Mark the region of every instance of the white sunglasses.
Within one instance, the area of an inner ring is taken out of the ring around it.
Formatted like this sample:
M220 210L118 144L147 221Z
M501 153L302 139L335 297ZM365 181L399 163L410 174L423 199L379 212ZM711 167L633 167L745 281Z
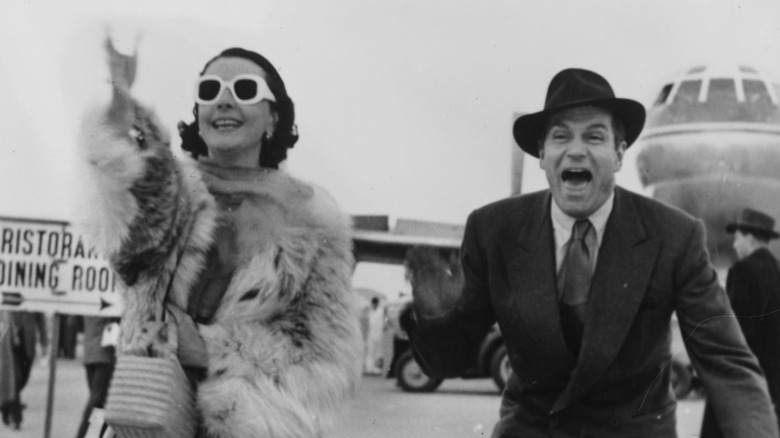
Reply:
M230 80L226 80L214 75L205 75L200 77L196 82L195 101L199 104L207 105L216 103L225 88L229 89L237 103L246 105L258 103L263 100L268 100L272 102L277 102L263 77L256 74L239 74Z

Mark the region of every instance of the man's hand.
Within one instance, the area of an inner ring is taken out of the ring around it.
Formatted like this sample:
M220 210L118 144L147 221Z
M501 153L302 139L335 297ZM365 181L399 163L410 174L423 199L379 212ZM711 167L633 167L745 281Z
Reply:
M439 250L429 247L419 246L411 249L407 252L406 262L407 276L412 286L414 312L421 318L434 318L444 315L454 307L462 295L463 279L461 267L455 252L450 252L447 257Z

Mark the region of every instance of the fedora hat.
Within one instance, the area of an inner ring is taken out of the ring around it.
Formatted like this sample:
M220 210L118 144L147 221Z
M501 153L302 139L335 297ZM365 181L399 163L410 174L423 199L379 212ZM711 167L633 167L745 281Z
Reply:
M642 104L633 100L622 98L617 98L607 80L597 73L582 69L570 68L562 71L555 75L551 81L548 88L544 107L542 111L521 116L515 121L513 128L513 134L516 141L523 151L535 157L539 158L539 146L538 141L545 135L544 130L550 117L563 110L581 106L596 106L610 111L612 116L622 121L625 128L625 141L629 147L638 137L644 125L646 112Z
M750 232L759 236L765 236L776 240L780 235L774 229L775 220L770 216L762 212L752 209L744 208L736 222L727 224L726 229L727 233L733 233L737 230L745 232Z

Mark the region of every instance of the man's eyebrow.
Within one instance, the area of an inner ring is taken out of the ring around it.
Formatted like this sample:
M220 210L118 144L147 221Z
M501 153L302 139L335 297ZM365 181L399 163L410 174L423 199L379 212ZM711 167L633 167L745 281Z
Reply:
M569 129L569 123L572 123L572 121L568 121L565 119L559 119L557 120L553 120L550 122L548 130L554 128L558 128ZM595 122L590 124L585 127L586 130L597 129L609 129L608 124L603 122Z
M599 129L597 128L604 129L608 129L608 126L605 124L601 122L597 122L587 126L587 129Z

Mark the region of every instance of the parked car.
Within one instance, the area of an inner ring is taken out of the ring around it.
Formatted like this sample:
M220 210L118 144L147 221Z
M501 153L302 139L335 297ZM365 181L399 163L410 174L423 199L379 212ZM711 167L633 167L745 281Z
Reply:
M388 315L393 324L395 334L393 359L387 377L396 379L399 387L408 392L431 392L436 390L444 379L428 377L417 363L408 345L408 338L397 323L398 315L411 303L407 302L394 307ZM499 327L495 324L482 342L473 366L463 374L460 378L492 378L499 390L503 390L511 370L505 345ZM671 385L676 397L681 400L685 398L695 391L701 391L702 386L698 376L689 359L679 329L677 318L672 319L672 345L673 355L669 364L671 368Z
M430 377L425 374L415 359L409 347L408 338L397 322L399 314L411 304L407 302L389 309L388 317L395 332L394 349L393 356L387 377L396 379L399 387L408 392L433 392L440 386L444 379ZM511 370L505 345L500 331L497 325L494 325L482 341L472 367L465 371L459 378L492 378L499 391L503 391Z

